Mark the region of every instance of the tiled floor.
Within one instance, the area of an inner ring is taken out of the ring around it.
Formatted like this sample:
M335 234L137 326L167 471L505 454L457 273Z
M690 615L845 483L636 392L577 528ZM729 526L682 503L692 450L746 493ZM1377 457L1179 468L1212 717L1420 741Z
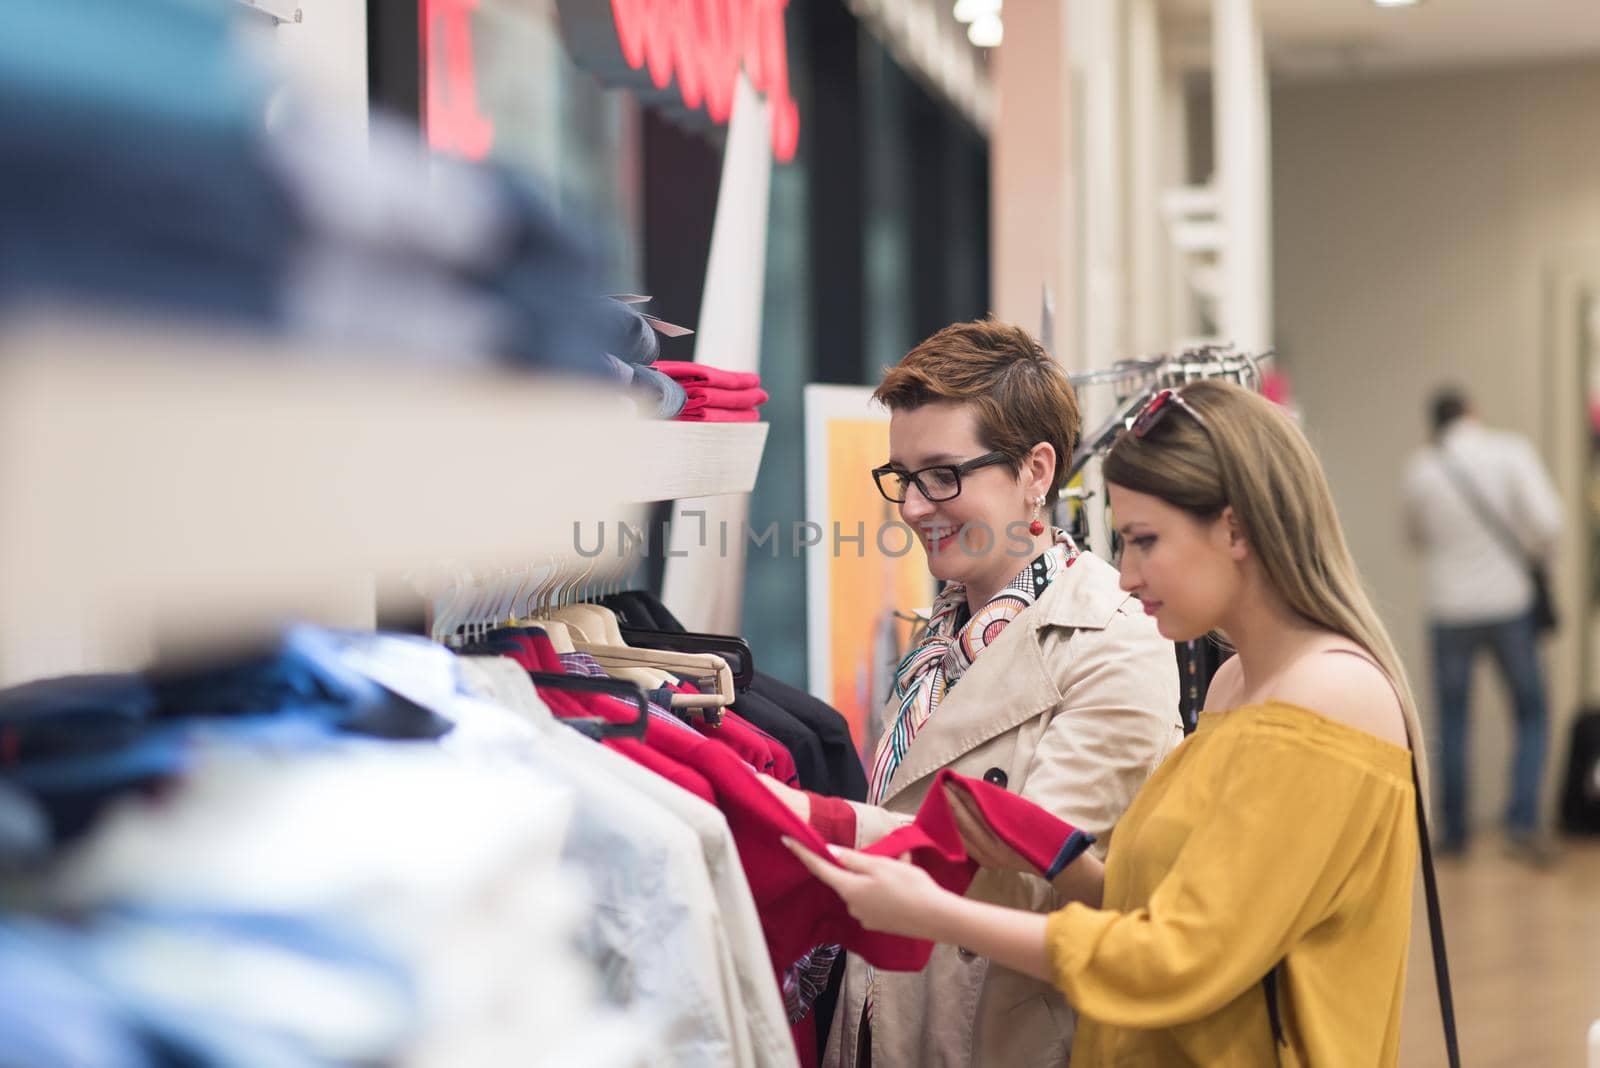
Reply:
M1562 840L1560 861L1549 871L1535 871L1506 859L1493 836L1484 836L1465 857L1439 861L1438 870L1463 1063L1468 1068L1586 1068L1586 1036L1591 1023L1600 1018L1600 838ZM1419 880L1400 1061L1403 1068L1429 1068L1446 1065L1422 895Z

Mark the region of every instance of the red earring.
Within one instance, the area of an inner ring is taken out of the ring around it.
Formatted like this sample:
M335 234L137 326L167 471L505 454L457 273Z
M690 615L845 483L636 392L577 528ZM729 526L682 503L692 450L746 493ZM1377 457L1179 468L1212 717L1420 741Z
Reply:
M1045 525L1039 517L1045 498L1041 496L1035 499L1034 516L1028 527L1030 534L1037 536L1043 533L1045 529Z

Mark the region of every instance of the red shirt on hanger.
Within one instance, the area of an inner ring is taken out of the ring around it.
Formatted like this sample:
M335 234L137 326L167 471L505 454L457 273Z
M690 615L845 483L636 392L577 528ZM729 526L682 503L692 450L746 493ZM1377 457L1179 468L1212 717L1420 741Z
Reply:
M724 744L649 721L643 746L626 738L603 743L633 757L636 748L667 760L665 776L716 804L727 820L760 916L774 970L780 972L816 944L839 943L877 967L892 970L918 970L926 965L933 947L929 941L866 931L849 914L840 898L808 872L780 841L785 835L826 857L828 843L755 779L756 772ZM897 856L906 853L948 890L963 894L979 868L967 858L943 786L948 783L970 794L996 835L1044 871L1086 850L1092 838L1032 803L991 784L966 778L946 769L939 772L913 823L896 831L864 850L874 855ZM601 695L565 693L547 688L540 696L598 698L582 704L588 714L623 723L638 714L630 705ZM531 659L542 670L561 670L559 656L543 636L526 636ZM662 765L639 761L655 770Z
M651 747L648 743L650 730L662 730L657 724L647 723L645 740L621 738L605 739L600 743L714 805L716 796L709 783L692 769ZM536 690L559 718L600 718L612 722L629 722L638 714L637 708L606 695L579 693L545 686ZM514 635L511 640L524 647L524 656L514 658L527 670L563 674L569 674L550 640L542 634Z

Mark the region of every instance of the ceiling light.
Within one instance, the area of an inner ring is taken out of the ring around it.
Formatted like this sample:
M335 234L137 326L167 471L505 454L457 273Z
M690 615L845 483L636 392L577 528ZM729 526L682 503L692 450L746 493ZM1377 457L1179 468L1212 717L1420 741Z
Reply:
M1415 6L1419 4L1422 0L1371 0L1375 5L1381 7L1402 7Z
M953 11L954 18L961 23L972 23L983 17L998 15L1002 7L1002 0L956 0Z
M968 38L972 45L984 48L993 48L1001 45L1003 36L1003 25L999 15L989 14L976 19L968 28Z

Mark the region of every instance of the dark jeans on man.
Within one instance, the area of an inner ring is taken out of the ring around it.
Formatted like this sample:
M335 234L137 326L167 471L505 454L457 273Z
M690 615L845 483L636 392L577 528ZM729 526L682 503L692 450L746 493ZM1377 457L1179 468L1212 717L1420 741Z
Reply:
M1434 673L1442 746L1443 845L1457 848L1467 839L1469 818L1468 777L1469 699L1472 667L1479 649L1488 646L1509 689L1515 717L1515 742L1510 767L1511 787L1505 816L1508 832L1517 837L1531 835L1537 828L1541 781L1547 743L1547 707L1533 619L1530 614L1508 620L1470 624L1434 624L1432 630Z

